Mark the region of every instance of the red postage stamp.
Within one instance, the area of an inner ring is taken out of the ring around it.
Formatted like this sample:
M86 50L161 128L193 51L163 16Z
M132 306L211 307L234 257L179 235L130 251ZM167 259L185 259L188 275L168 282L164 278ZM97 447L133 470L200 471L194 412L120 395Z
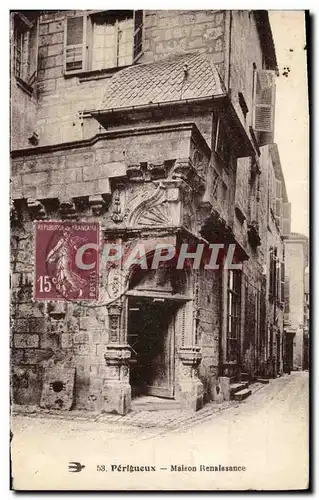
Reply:
M44 221L35 223L35 267L34 300L63 300L67 301L82 300L98 300L99 278L99 241L100 229L98 223L90 223L70 221L65 222L53 221Z

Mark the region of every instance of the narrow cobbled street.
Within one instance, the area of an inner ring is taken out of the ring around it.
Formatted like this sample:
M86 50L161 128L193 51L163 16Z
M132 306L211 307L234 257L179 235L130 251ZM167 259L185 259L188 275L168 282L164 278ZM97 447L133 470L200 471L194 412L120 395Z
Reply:
M250 398L242 402L231 402L220 407L206 405L204 409L192 416L181 415L179 411L140 412L124 417L109 415L92 415L69 413L67 417L36 412L32 414L18 413L12 417L12 455L13 469L17 472L12 486L17 489L171 489L175 490L194 489L268 489L304 489L308 485L308 372L293 372L255 390ZM78 462L85 466L78 474L68 471L69 462ZM224 470L230 466L240 468L236 471Z

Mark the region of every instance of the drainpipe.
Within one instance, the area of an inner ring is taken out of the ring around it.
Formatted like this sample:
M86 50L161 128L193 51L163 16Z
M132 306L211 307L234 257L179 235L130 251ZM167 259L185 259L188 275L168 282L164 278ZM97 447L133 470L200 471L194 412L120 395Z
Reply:
M274 296L273 317L273 325L271 331L271 342L270 349L271 349L270 356L273 363L273 353L274 333L276 320L277 300L277 249L275 246L274 250L275 264L274 270L275 268L274 277ZM274 364L274 368L276 369L276 361Z
M232 28L232 10L230 10L229 13L230 17L229 22L229 48L228 67L228 77L227 88L228 92L230 90L231 72L231 46Z
M224 83L226 87L228 94L230 89L231 71L231 46L232 24L232 10L227 10L225 14L226 18L225 19L225 50L228 52L224 52L227 54L225 61L225 68Z

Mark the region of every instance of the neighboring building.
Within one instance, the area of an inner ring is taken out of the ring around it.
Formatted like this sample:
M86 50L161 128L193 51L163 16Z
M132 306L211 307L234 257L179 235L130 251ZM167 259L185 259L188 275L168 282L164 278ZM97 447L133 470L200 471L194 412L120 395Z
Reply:
M304 312L304 341L303 364L303 369L309 369L309 339L310 317L310 301L309 278L309 272L306 268L305 277L305 289Z
M309 324L309 278L306 273L306 269L308 265L308 238L304 235L292 232L285 239L285 263L286 268L285 279L285 348L286 350L285 357L287 365L287 370L300 370L308 368Z
M132 396L147 394L174 399L184 408L196 410L206 401L228 399L234 381L281 374L283 369L283 249L282 236L289 206L277 148L273 143L276 57L267 11L143 11L74 11L18 12L12 14L12 228L12 335L13 401L22 404L39 404L44 380L49 380L53 391L57 390L61 408L72 392L65 392L63 382L50 378L51 367L60 366L60 376L75 368L74 407L124 413L130 410ZM202 269L197 272L134 271L130 276L121 271L108 278L102 272L101 293L109 286L125 291L108 307L89 308L80 303L32 302L34 225L34 219L100 221L103 239L133 245L137 240L169 242L179 248L182 242L236 243L236 257L243 263L243 270L214 272ZM42 397L41 405L50 406ZM26 70L20 71L24 60Z

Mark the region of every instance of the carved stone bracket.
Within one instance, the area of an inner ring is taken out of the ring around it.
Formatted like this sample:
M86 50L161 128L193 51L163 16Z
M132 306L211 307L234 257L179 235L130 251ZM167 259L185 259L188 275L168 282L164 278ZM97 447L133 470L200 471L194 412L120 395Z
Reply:
M93 195L89 196L89 204L91 208L93 214L97 216L101 215L107 208L108 204L108 200L109 196L103 195Z
M12 200L10 200L10 219L12 224L15 225L18 223L19 223L20 217L19 218L19 213L16 206L14 201Z
M75 219L76 217L76 210L74 201L71 199L61 199L59 200L60 204L60 214L62 219Z
M166 178L168 174L168 171L172 166L175 160L165 160L158 162L154 163L150 162L142 162L138 164L129 165L127 168L127 173L128 177L132 180L139 181L144 181L157 179L162 178Z
M46 211L42 203L38 200L36 200L32 198L28 198L27 201L27 206L30 214L33 219L41 220L46 218Z
M231 228L227 223L221 214L216 210L212 208L209 215L208 219L206 220L202 229L206 226L206 227L211 229L216 235L221 237L224 240L233 239L234 237L233 232Z
M144 173L146 164L140 163L141 164L137 164L129 165L127 168L127 174L130 179L135 180L144 180Z
M248 240L251 246L256 247L261 245L261 239L259 233L259 225L258 223L253 221L252 223L248 225Z
M186 159L178 159L175 164L173 169L171 175L173 179L180 179L187 183L190 187L196 190L205 190L205 180L200 176L198 172L195 168L191 160L188 158Z
M147 167L151 180L152 179L164 178L167 177L167 167L166 162L161 162L159 163L149 163Z

